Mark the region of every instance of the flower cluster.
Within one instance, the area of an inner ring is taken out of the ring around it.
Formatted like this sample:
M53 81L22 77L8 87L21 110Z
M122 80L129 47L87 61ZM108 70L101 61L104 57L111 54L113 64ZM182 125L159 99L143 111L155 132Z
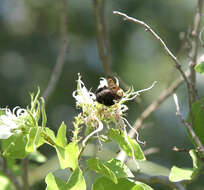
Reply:
M155 84L155 82L153 83L151 87L138 91L134 92L133 88L123 93L123 96L117 101L116 101L114 105L110 106L106 106L97 102L95 93L91 92L91 90L88 90L83 82L82 82L80 73L78 75L77 86L77 90L73 91L73 96L76 100L76 105L77 107L82 109L82 113L80 113L80 116L81 120L80 124L85 124L86 126L90 126L93 128L92 129L88 136L83 140L82 144L84 144L85 146L86 141L95 134L103 130L104 123L107 127L111 123L113 123L120 128L125 128L126 124L130 127L132 128L132 127L129 123L124 117L125 113L128 109L128 107L124 104L128 101L133 99L140 94L140 92L146 91L152 88ZM108 86L107 82L105 78L101 78L100 82L99 87ZM117 85L119 85L119 83L117 80Z

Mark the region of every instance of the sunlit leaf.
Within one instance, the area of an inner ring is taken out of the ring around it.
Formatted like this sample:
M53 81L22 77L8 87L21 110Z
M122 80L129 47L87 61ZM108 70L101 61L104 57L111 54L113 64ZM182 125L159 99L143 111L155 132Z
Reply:
M47 185L46 190L68 190L66 187L66 182L65 182L62 180L56 177L51 173L50 173L46 176L45 181Z
M58 145L62 147L65 147L67 143L66 132L66 126L63 121L60 127L59 127L56 139L57 146Z
M27 142L27 137L21 133L20 134L16 134L12 135L9 139L2 140L2 147L4 151L3 154L3 156L8 157L15 159L20 159L25 157L28 153L25 149Z
M196 73L197 72L201 74L204 74L204 62L203 61L201 62L195 66Z
M102 161L97 158L92 158L88 160L87 161L88 168L94 170L94 171L103 175L111 180L115 183L118 183L116 175L115 176L114 172L110 171L112 170L110 169L102 163Z
M126 178L122 178L118 179L118 183L116 184L114 183L109 179L105 177L102 177L98 179L97 180L92 186L92 188L91 190L123 190L154 190L151 187L143 183L139 182L132 181Z
M73 142L72 142L68 144L65 148L58 146L55 147L57 152L58 158L60 163L60 167L63 169L68 168L68 167L73 169L73 170L77 168L78 166L78 158L79 152L77 144L76 144Z
M76 168L70 177L66 185L67 190L86 190L86 184L84 178L82 174L82 171L78 168Z
M26 146L26 151L28 152L32 152L36 151L37 146L39 142L41 136L41 132L39 127L34 127L30 128L30 130L28 136L28 142Z
M196 151L193 149L189 151L189 153L192 159L193 164L193 168L187 168L189 169L183 168L178 168L177 166L173 166L170 173L169 177L170 181L177 182L183 180L192 180L195 175L196 177L196 175L202 167L201 161L200 160L197 156Z
M170 181L175 182L181 181L184 180L190 180L192 179L193 169L188 168L190 169L178 168L177 166L173 166L171 169L171 171L169 177Z
M10 180L9 181L9 177L8 179L4 174L0 172L0 179L1 189L4 190L15 190L15 189L12 184Z
M133 155L132 148L134 151L134 156L136 160L145 160L145 157L142 151L142 150L139 145L134 139L128 138L129 144L126 140L124 136L124 133L119 130L115 129L109 129L108 133L108 137L109 135L111 139L112 138L115 142L119 144L121 148L125 151L127 155L132 157Z
M104 162L104 165L110 169L116 176L117 178L132 177L133 177L133 175L129 168L123 163L119 160L115 159L111 159L111 160Z
M194 131L202 143L203 145L204 143L204 126L203 128L204 120L204 99L200 100L199 100L194 103L193 103L192 107L193 123L193 127ZM188 133L190 137L195 146L196 146L196 142L195 144L194 139L192 139L190 134L189 134L189 130ZM187 122L191 121L190 120L189 116L188 115Z

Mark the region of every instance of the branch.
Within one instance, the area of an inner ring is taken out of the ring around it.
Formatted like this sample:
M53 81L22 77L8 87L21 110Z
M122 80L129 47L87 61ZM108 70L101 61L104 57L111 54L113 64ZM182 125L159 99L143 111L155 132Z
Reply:
M193 124L192 109L192 91L196 92L195 87L188 79L186 75L182 69L180 63L170 50L168 48L162 39L153 31L151 27L142 21L139 20L134 18L130 17L127 15L118 11L115 11L112 13L123 16L126 20L142 25L145 29L145 30L150 32L153 36L155 38L158 40L163 48L172 59L174 62L176 67L180 72L187 86L188 96L188 100L190 119L190 126L194 125ZM157 106L157 102L156 101L156 105L152 105L152 107L148 107L150 108L144 111L146 112L143 112L140 119L138 120L136 120L134 127L141 126L142 123L145 118L156 109L153 107ZM200 18L200 13L202 5L202 0L198 0L198 7L195 18L196 22L194 29L194 32L198 33L198 23L200 23L199 19L197 18ZM198 145L203 151L202 146L203 148L202 144L198 144ZM134 137L134 132L133 135Z
M176 106L176 110L177 110L176 114L179 118L182 123L183 123L187 130L187 132L188 130L190 134L193 139L198 146L200 150L198 150L204 154L204 148L200 140L195 133L193 129L192 125L191 125L187 122L185 120L182 116L179 105L177 95L175 94L173 94L174 101Z
M191 40L191 51L189 53L189 59L190 77L191 82L194 87L192 94L192 100L190 101L194 102L197 98L198 99L197 91L195 87L196 83L196 76L194 68L196 66L197 60L198 50L199 34L201 19L202 12L203 0L198 0L197 6L194 18L193 29L191 35L192 39Z
M3 157L1 163L2 164L2 168L4 173L10 180L14 185L15 186L17 190L22 190L22 188L19 182L16 177L17 176L14 176L12 172L11 172L7 166L7 165L6 161Z
M136 130L140 129L145 119L149 117L165 100L181 85L184 80L181 76L180 78L176 80L171 84L169 88L165 89L158 98L154 101L142 112L138 118L134 123L133 128L134 126L134 130L132 129L128 132L128 136L131 138L134 138L135 134L135 130ZM123 151L120 151L118 154L117 159L121 160L123 163L126 160L127 156ZM189 72L184 73L188 76L189 74Z
M28 174L28 166L29 162L28 157L27 157L23 159L22 162L22 176L23 188L21 189L25 190L29 190Z
M181 65L177 58L174 55L168 48L162 39L158 36L156 32L154 32L152 28L144 22L134 18L130 17L127 15L118 11L115 11L112 13L123 16L126 20L131 21L144 27L146 31L149 31L153 36L153 37L157 39L163 48L172 59L174 62L176 67L179 71L181 74L187 86L188 96L189 111L190 115L191 116L192 116L192 104L191 95L193 90L191 89L195 89L193 83L192 85L185 74L186 73L182 70ZM192 119L190 121L191 125L192 123Z
M102 68L103 66L104 72L108 75L109 75L111 70L111 62L112 62L111 58L110 45L108 33L106 25L104 11L105 13L105 0L93 0L94 7L94 11L96 24L96 36L98 51L99 56L102 63Z
M190 85L188 80L184 72L181 67L181 65L177 58L176 57L168 48L164 42L152 28L144 22L137 19L131 17L125 14L118 11L113 11L114 14L120 15L124 17L126 21L127 20L133 22L142 26L145 28L145 31L149 31L153 36L153 37L157 39L163 48L172 59L174 62L176 67L180 72L184 79L188 86L189 85Z
M181 183L177 182L173 182L169 181L168 177L164 176L151 176L143 174L138 174L132 179L136 180L149 184L163 184L168 186L173 189L176 188L174 189L181 190L186 190L184 186Z
M66 6L67 8L66 0L60 0L60 36L60 40L59 51L55 67L54 68L47 87L44 93L43 94L44 99L48 99L51 94L54 90L56 86L62 72L62 69L64 65L65 61L65 57L68 45L67 32L67 27L66 29L67 23Z

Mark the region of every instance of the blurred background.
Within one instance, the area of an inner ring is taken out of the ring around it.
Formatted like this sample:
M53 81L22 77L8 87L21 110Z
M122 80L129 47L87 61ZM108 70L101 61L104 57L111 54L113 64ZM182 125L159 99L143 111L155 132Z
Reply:
M132 125L145 108L153 101L176 79L180 76L173 63L155 39L139 25L125 21L119 16L113 14L113 10L118 10L148 23L161 37L172 51L179 59L185 68L187 68L188 58L188 49L183 46L184 37L192 27L193 19L197 1L187 0L173 0L169 1L159 0L113 0L108 0L105 5L105 15L110 41L112 61L111 70L119 76L126 84L131 85L137 90L149 87L154 80L158 81L157 85L151 90L142 94L138 103L133 101L128 103L129 109L127 118ZM16 106L26 107L30 101L29 92L37 92L37 85L44 92L47 86L58 56L60 35L60 8L59 1L53 0L0 0L0 7L0 106L12 108ZM95 18L93 7L93 1L75 0L68 0L66 6L68 38L68 43L63 70L55 90L48 99L46 107L49 127L56 131L63 120L68 126L67 137L71 136L73 118L78 112L75 107L75 103L72 93L76 88L77 73L81 73L84 82L87 88L95 90L99 83L99 78L105 75L97 50ZM140 132L140 139L146 141L146 145L142 146L143 150L153 147L157 147L158 151L147 156L148 162L141 163L142 172L152 175L168 175L169 169L174 165L181 167L192 167L191 160L187 153L180 153L172 151L173 145L184 149L193 147L185 131L184 127L177 118L175 112L175 106L171 95L144 123L144 127ZM43 171L47 173L58 169L58 162L54 156L55 152L49 147L45 145L39 150L48 157L47 165L39 165L35 171L31 169L32 181L31 179L32 189L45 189L44 176L38 174ZM90 156L98 156L107 160L117 155L119 148L113 143L104 146L99 152L97 142L89 146L84 155L84 160ZM187 98L185 85L181 85L177 92L182 113L185 117L188 112ZM204 182L199 179L190 185L188 189L201 190L204 186ZM197 78L200 97L204 95L203 85L204 79L200 74ZM87 175L87 182L89 187L95 177L90 171ZM56 175L66 179L67 172L57 171ZM168 189L166 186L152 185L156 189Z

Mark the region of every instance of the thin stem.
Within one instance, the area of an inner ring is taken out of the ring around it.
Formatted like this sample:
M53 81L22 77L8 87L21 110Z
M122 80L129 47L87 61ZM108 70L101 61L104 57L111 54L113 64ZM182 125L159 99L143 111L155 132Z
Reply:
M134 138L135 134L135 129L138 130L142 125L145 119L147 119L151 114L152 113L169 97L183 82L184 80L181 76L180 78L176 80L171 84L169 88L165 89L158 98L143 111L138 118L134 123L133 128L134 126L134 130L132 129L128 132L128 136L131 138ZM119 158L121 160L126 160L127 156L123 151L120 151L118 154L117 158ZM187 72L186 74L188 77L189 73L189 72Z
M68 45L67 32L67 16L66 11L67 5L66 0L62 0L58 1L60 2L60 40L59 51L55 67L54 68L47 87L44 93L43 94L44 99L46 99L46 101L54 90L56 86L62 72L63 67L65 62L65 57L67 50Z
M28 174L28 166L29 162L28 157L27 157L23 159L22 162L22 176L23 188L21 189L25 190L29 190Z
M18 180L9 169L7 166L7 165L6 161L3 157L1 163L2 164L2 168L5 175L9 178L16 188L18 190L22 190L22 188Z
M87 143L88 140L94 135L99 132L103 130L103 123L99 120L96 118L96 119L98 123L98 128L97 129L93 131L87 136L86 137L82 142L82 147L79 153L78 160L80 160L82 154L86 147Z
M191 136L196 144L197 144L200 149L199 151L201 151L204 155L204 148L200 140L196 134L195 133L193 129L192 125L191 125L187 122L186 121L182 116L179 105L177 95L175 94L173 94L173 96L176 107L177 112L176 113L180 120L184 125L191 135Z
M191 35L191 51L189 53L189 59L190 77L191 82L194 87L193 92L192 90L192 94L191 101L193 102L197 99L198 99L197 91L195 85L196 87L196 76L194 68L196 65L197 61L198 49L199 35L201 19L202 12L203 0L198 0L198 1L194 18L193 29Z
M108 32L105 20L105 13L104 15L105 9L105 0L93 0L94 7L94 11L96 24L96 36L98 52L100 59L102 63L103 68L106 74L106 75L110 75L111 68L111 64L112 60L111 59L110 44L109 39Z

